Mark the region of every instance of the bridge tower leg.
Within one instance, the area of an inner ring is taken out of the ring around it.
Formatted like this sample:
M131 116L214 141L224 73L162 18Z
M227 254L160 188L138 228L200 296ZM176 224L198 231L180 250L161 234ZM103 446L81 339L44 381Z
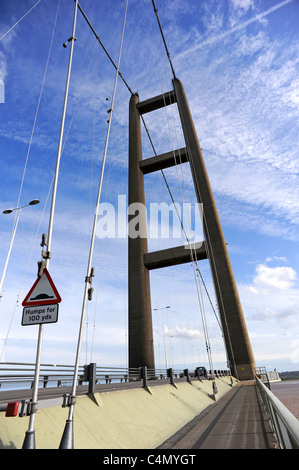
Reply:
M145 366L149 369L155 369L151 301L149 271L145 266L143 261L143 257L148 251L144 186L144 178L139 166L139 162L142 161L142 148L140 116L136 106L139 100L138 95L132 95L129 107L129 194L128 203L133 212L128 214L128 240L129 272L128 280L129 298L129 368L136 368ZM142 236L135 236L134 232L138 233L138 229ZM135 214L135 208L138 214Z
M235 280L230 261L213 194L199 143L183 86L177 78L173 82L184 135L189 154L191 170L198 202L203 203L203 224L207 253L210 263L224 335L228 356L232 366L233 374L240 380L253 379L255 371L255 362L241 305Z

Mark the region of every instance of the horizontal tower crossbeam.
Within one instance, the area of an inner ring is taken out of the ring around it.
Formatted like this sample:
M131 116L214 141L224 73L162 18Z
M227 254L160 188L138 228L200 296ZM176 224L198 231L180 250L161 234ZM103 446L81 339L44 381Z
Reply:
M145 267L149 270L167 267L190 262L194 260L200 260L207 259L207 255L204 242L202 242L200 246L192 244L190 246L184 245L172 248L151 252L144 254L143 258Z
M138 102L136 106L138 111L140 115L159 109L165 106L167 106L176 102L176 96L174 90L170 91L162 94L144 101L140 102Z
M139 166L143 174L147 174L152 172L157 171L174 166L181 163L185 163L188 161L186 148L182 148L180 149L158 155L153 157L142 160L139 162Z

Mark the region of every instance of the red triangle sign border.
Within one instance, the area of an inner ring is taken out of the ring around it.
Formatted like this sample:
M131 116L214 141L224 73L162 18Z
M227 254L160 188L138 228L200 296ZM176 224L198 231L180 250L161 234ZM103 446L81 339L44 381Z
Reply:
M44 268L43 275L45 274L52 288L55 295L55 298L50 300L49 299L45 300L41 300L37 302L35 301L30 301L28 300L41 279L41 277L38 277L28 293L22 303L22 306L26 307L30 306L39 305L47 305L56 304L61 302L61 298L51 277L47 269L48 268Z

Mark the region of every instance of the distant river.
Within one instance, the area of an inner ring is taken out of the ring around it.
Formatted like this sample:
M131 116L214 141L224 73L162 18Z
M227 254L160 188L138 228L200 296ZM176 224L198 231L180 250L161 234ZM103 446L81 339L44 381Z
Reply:
M294 381L270 382L271 391L288 409L298 420L299 418L299 379Z

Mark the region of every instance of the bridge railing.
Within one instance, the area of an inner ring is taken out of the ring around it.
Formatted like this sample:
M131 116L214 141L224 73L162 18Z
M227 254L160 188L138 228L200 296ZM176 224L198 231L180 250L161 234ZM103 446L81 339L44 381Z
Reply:
M0 391L7 390L32 388L34 379L35 365L34 363L26 363L4 362L0 364ZM74 371L74 366L53 364L42 364L40 367L39 386L45 388L51 386L58 387L72 382ZM83 374L83 366L79 368L79 376Z
M94 364L89 364L79 367L77 379L77 384L81 385L92 382L94 385L99 384L103 384L140 381L144 380L142 368L101 367ZM22 389L29 389L33 387L35 363L28 363L4 362L0 364L0 391ZM39 388L67 386L72 384L74 372L74 365L41 364L39 378ZM188 381L190 378L210 378L212 375L220 377L229 375L229 371L223 370L215 370L213 374L208 370L205 377L201 377L196 370L193 370L155 369L156 370L146 369L146 380L172 380L185 377Z
M265 405L268 415L276 434L279 444L282 449L299 449L299 422L296 418L262 382L256 375L255 380L262 399Z

